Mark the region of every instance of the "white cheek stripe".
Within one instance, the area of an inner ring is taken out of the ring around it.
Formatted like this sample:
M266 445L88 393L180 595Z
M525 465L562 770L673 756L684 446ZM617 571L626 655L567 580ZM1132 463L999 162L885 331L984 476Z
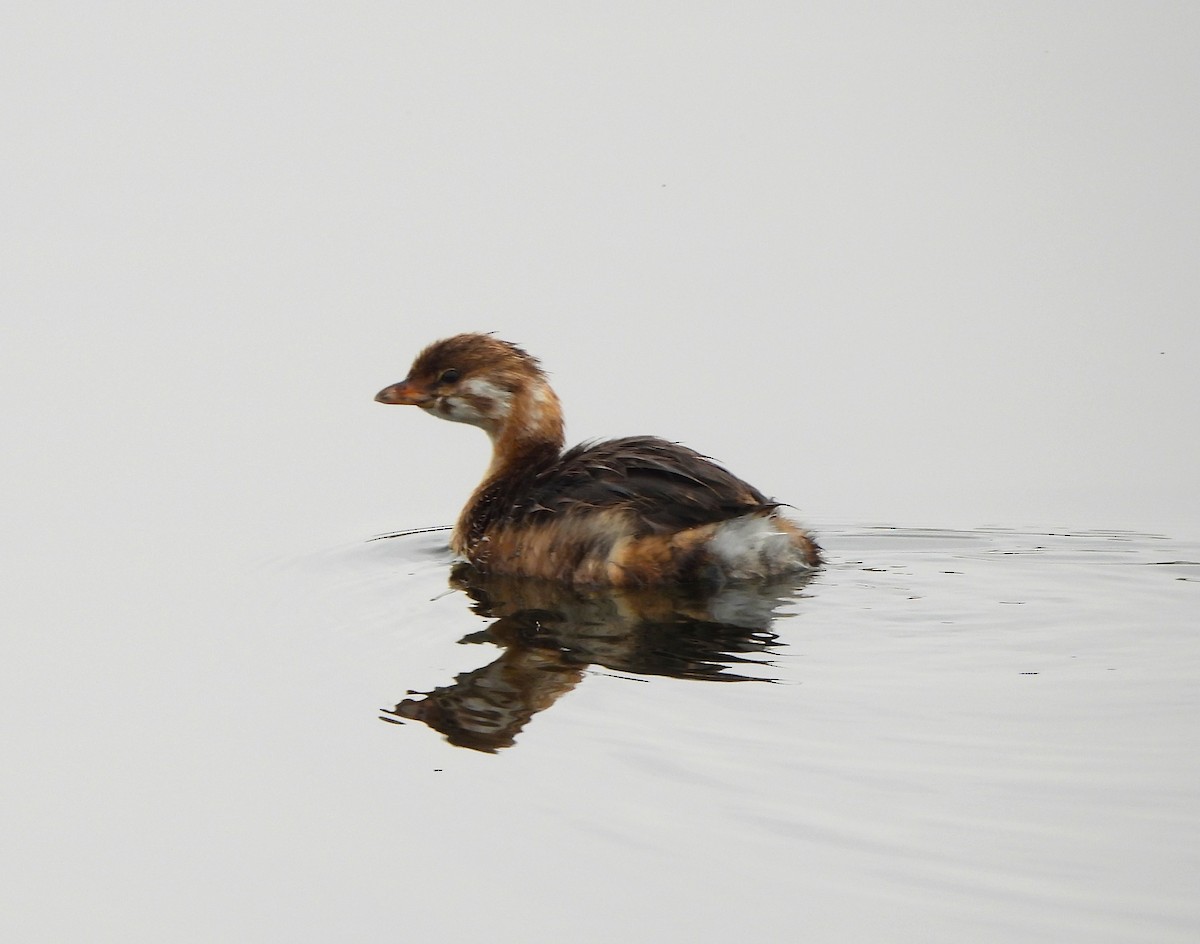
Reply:
M495 404L495 409L489 411L492 418L499 419L508 414L512 398L512 393L486 379L480 378L472 378L462 382L461 389L464 393L481 398Z
M483 418L471 405L464 401L451 397L447 397L442 402L442 417L452 421L477 425Z

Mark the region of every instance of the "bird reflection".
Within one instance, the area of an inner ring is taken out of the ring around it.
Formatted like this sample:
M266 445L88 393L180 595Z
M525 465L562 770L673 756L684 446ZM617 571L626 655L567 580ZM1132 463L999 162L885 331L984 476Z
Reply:
M716 681L774 681L761 675L741 674L752 666L768 666L779 637L770 630L782 604L798 597L810 577L792 577L785 583L720 588L586 589L527 578L484 576L465 563L452 570L451 586L468 594L473 612L495 620L486 628L461 639L463 643L489 643L501 648L500 657L486 666L456 675L452 684L403 700L384 712L383 721L418 720L443 734L453 745L493 753L513 745L517 735L535 714L551 706L582 680L589 666L598 665L622 674Z

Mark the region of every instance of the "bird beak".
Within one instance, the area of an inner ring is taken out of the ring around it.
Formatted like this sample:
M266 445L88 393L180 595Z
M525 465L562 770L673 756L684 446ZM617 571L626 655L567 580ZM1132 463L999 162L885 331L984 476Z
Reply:
M401 382L385 388L375 396L375 401L386 404L426 406L432 398L428 392L407 379Z

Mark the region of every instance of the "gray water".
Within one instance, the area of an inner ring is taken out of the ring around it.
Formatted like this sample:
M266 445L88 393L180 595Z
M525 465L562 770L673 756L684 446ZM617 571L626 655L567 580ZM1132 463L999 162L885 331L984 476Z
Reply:
M81 668L128 690L61 703L57 738L42 742L59 774L23 809L15 835L24 856L16 887L21 940L342 940L382 936L515 939L762 940L1193 941L1200 918L1194 883L1200 839L1196 738L1200 728L1200 546L1143 534L861 529L826 531L831 563L801 588L730 591L710 601L561 594L499 586L452 589L443 532L361 542L261 565L222 591L201 594L202 623L162 644L175 652L155 679L117 678L101 654ZM451 735L395 709L441 700L435 721L457 711ZM42 810L35 834L19 825Z

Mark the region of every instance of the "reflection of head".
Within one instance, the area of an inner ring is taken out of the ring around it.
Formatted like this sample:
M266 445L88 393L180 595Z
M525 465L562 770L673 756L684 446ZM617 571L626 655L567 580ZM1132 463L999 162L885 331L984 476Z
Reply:
M453 684L398 703L385 720L418 720L443 733L452 744L492 752L510 746L528 720L577 685L588 665L596 664L621 673L718 681L771 681L765 676L730 672L734 665L742 671L770 664L755 655L769 655L779 639L770 629L782 603L801 596L795 579L786 585L727 587L719 591L676 587L652 590L583 589L532 579L483 577L467 565L456 567L451 583L471 596L473 611L496 620L485 630L462 641L489 642L504 650L499 659L487 666L456 676Z
M562 666L551 651L514 647L505 650L497 661L473 671L459 674L452 685L429 692L421 699L405 698L389 714L402 718L420 721L443 734L451 744L489 753L513 745L516 736L533 714L548 707L559 697L572 689L582 677L583 667Z

